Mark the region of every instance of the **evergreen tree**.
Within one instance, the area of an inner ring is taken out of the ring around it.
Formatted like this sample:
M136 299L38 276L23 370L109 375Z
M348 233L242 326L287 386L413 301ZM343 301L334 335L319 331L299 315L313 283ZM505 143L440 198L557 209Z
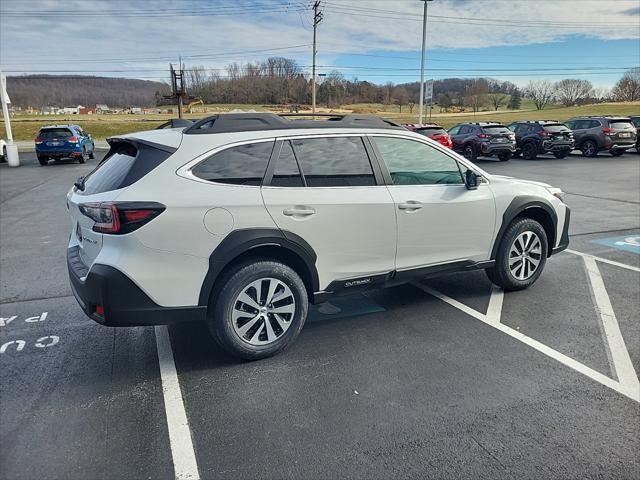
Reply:
M521 108L521 102L522 98L521 95L520 90L516 88L512 93L508 104L508 108L512 110L517 110Z

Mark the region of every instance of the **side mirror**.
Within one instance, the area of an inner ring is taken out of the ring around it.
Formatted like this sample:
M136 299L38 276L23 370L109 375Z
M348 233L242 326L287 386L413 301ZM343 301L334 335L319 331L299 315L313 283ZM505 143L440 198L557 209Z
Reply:
M477 189L480 182L480 178L481 178L477 173L470 169L468 169L465 173L465 184L467 189L469 190L473 190Z

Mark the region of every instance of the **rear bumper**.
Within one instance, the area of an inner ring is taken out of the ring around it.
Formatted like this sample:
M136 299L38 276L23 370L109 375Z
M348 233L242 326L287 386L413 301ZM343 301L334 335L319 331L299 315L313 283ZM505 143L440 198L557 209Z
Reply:
M84 264L79 255L79 248L75 246L67 249L67 261L70 281L73 293L80 306L87 316L99 323L106 326L138 326L163 325L193 321L205 321L207 308L203 306L163 307L156 304L129 278L114 267L95 263L90 270ZM104 316L96 313L96 306L101 306L104 310Z
M605 148L608 150L626 150L631 149L636 147L636 143L635 141L632 143L626 143L622 144L618 143L609 144L605 144Z
M489 155L507 152L507 151L513 153L516 151L516 147L513 143L495 144L481 143L480 148L481 152L485 155Z
M543 144L542 146L545 151L549 151L553 152L557 151L572 150L574 149L574 143L572 142L558 143L548 142Z

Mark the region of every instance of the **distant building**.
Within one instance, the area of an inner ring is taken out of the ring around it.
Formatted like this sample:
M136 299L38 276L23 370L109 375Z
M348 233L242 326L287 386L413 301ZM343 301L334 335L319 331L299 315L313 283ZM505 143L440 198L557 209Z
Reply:
M70 106L65 107L58 111L58 113L65 114L79 114L80 109L85 108L84 106L80 105L74 107Z
M130 113L133 114L137 114L142 113L142 108L138 107L131 107L130 109Z
M42 107L42 113L45 115L55 115L60 109L59 107L51 105L47 105Z
M87 107L81 107L83 108L79 108L79 114L84 114L82 115L90 114L94 114L96 113L96 109L95 108Z
M105 104L97 104L95 108L95 112L98 114L110 113L109 112L109 107Z

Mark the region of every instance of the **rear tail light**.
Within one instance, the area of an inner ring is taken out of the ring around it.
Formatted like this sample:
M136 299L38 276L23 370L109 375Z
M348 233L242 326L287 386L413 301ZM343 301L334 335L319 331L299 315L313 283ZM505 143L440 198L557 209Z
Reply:
M72 136L68 138L68 142L71 143L77 143L78 141L78 137L76 136Z
M92 219L95 223L92 229L96 232L116 235L129 233L136 230L152 220L165 210L165 206L155 202L104 202L100 203L90 203L80 204L79 208L82 214Z
M477 138L486 139L491 137L489 135L484 133L480 133Z
M36 137L35 139L35 143L37 144L41 144L43 142L41 138L40 137Z
M104 307L99 305L98 304L95 308L95 314L99 315L100 316L104 317Z
M551 134L548 132L544 130L538 132L538 135L544 137L549 137Z
M614 129L610 128L603 128L602 131L605 135L609 135L613 133L614 133Z

